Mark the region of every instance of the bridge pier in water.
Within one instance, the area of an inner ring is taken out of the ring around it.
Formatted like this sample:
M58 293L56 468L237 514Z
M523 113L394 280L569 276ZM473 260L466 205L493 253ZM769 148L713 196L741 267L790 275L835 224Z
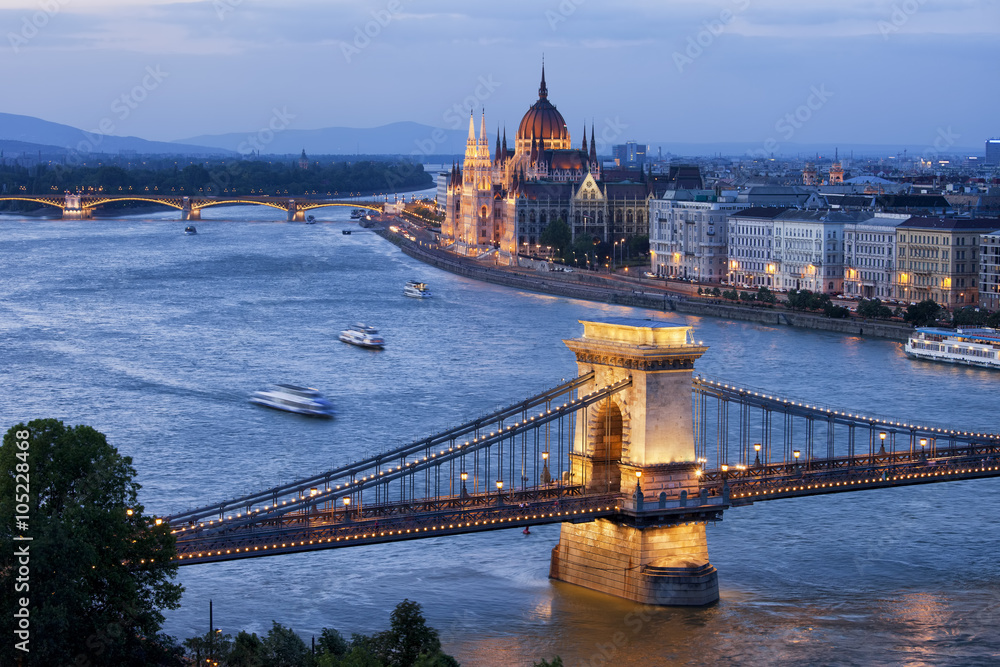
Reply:
M92 217L93 209L83 207L80 196L75 194L66 193L62 210L62 218L67 219L88 219Z
M706 495L701 492L692 421L692 375L694 363L708 348L691 341L691 328L641 320L616 319L598 322L583 321L584 336L564 342L576 355L580 376L594 371L590 387L580 388L582 393L631 377L631 386L588 408L577 422L571 459L572 483L584 484L589 492L621 492L625 497L620 517L581 523L562 523L559 544L553 550L550 569L551 578L646 604L674 606L702 606L718 601L718 573L709 561L704 521L656 511L668 504L708 505Z
M182 204L181 215L182 221L195 220L201 220L200 209L193 208L189 197L184 197L182 200Z
M305 210L298 207L298 205L294 199L288 201L287 216L287 221L290 222L296 221L300 222L305 220Z

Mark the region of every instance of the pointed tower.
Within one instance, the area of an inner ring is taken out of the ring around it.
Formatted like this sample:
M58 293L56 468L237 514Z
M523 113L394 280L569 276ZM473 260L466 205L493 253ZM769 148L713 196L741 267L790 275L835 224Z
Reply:
M587 146L587 138L585 124L584 126L583 133L583 137L581 146L581 150L586 152L588 147Z

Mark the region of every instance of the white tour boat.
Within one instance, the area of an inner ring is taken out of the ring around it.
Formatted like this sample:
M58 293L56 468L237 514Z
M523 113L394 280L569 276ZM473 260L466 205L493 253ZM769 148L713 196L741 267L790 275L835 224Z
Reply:
M904 348L905 353L909 356L922 359L978 366L987 368L1000 369L1000 330L988 328L969 328L953 330L927 327L917 329L909 338Z
M340 332L338 338L343 342L362 347L380 349L384 347L385 343L384 339L378 335L378 329L360 323L356 323L347 329Z
M320 392L312 388L288 384L276 384L273 388L254 392L249 399L251 403L274 409L310 416L330 418L335 414L333 406Z
M425 283L417 281L408 281L404 287L403 294L408 297L417 298L428 298L432 296L432 294Z

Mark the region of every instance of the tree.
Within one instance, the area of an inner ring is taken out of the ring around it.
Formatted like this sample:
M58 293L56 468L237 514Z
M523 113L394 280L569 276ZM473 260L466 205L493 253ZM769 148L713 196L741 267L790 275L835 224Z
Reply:
M390 629L384 633L380 633L382 637L386 663L394 667L409 667L414 664L419 656L439 653L441 648L438 632L427 625L419 604L404 598L393 611L390 617Z
M990 316L990 311L974 306L967 306L967 307L956 309L953 314L953 324L956 326L986 326Z
M857 312L859 316L872 319L887 319L891 318L893 314L890 308L882 304L880 299L874 298L869 300L863 299L860 300L857 308Z
M908 306L903 317L904 321L915 327L920 327L934 324L938 317L942 309L933 299L926 299L916 304Z
M566 251L570 246L572 239L572 233L568 224L560 217L550 222L543 231L540 237L540 243L546 246L550 246L555 250L557 254L565 258Z
M630 256L635 256L642 257L648 255L650 248L650 244L648 235L637 235L630 238L627 243L628 252Z
M317 645L321 655L332 655L340 658L348 653L350 646L340 632L334 629L323 628L319 639Z
M232 636L226 634L207 632L205 634L187 639L182 642L188 657L200 656L202 659L211 658L223 664L228 664L232 646Z
M776 303L777 299L774 293L764 285L760 286L756 295L756 299L758 302L772 304Z
M304 661L308 652L308 648L302 639L290 628L285 627L276 621L272 621L272 627L263 641L263 650L262 654L264 667L299 667Z
M826 317L840 319L849 317L850 313L849 309L845 307L833 304L829 299L823 303L823 312Z
M533 664L533 667L563 667L563 662L559 656L557 656L550 661L544 659L539 662Z
M53 418L16 425L5 434L0 454L0 511L5 517L27 516L18 530L9 518L0 530L4 553L13 554L25 544L30 551L30 587L15 593L15 568L0 567L3 610L18 610L20 598L27 598L30 615L30 656L32 664L179 665L180 651L171 638L158 634L164 618L160 610L178 608L182 587L169 581L176 575L174 538L166 524L158 525L143 512L131 459L120 455L99 432L88 426L68 427ZM14 616L6 612L1 625L5 637L0 654L1 664L16 664ZM14 542L15 534L32 537L30 542Z
M236 637L226 660L227 667L264 667L264 642L254 633L248 633L242 630Z

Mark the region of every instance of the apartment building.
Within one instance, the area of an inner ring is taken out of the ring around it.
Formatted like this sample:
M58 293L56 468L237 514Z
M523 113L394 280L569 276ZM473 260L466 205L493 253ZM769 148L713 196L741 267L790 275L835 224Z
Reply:
M721 282L726 274L727 216L747 208L750 204L736 202L734 197L723 196L711 190L668 190L661 197L650 201L649 212L650 228L649 233L653 272L661 276L697 280L701 282Z
M981 236L1000 230L1000 219L912 217L896 227L896 249L897 265L894 288L895 297L906 302L918 302L929 298L950 309L978 303L978 294L980 261L979 252Z

